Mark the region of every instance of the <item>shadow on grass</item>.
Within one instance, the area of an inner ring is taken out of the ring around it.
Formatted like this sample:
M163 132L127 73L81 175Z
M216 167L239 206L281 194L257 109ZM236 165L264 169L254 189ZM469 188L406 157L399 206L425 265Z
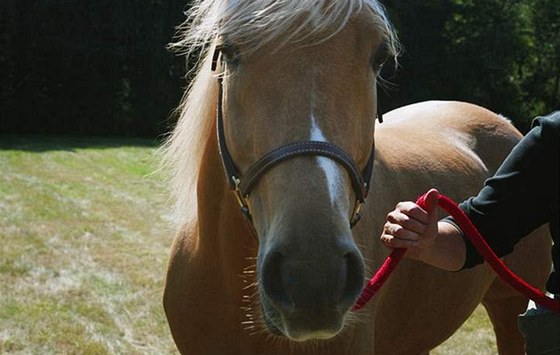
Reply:
M92 148L100 149L124 147L130 146L147 147L158 147L161 143L161 139L151 139L120 137L90 137L68 136L36 136L0 135L0 150L10 150L36 152L59 151L73 151L77 149Z

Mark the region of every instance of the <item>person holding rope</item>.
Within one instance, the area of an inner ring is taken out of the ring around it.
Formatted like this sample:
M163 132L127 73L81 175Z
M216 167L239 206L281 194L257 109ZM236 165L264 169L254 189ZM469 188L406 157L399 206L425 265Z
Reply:
M553 241L552 252L553 269L546 285L547 290L551 297L560 300L560 269L559 192L560 110L546 116L538 117L533 121L532 128L514 148L492 178L487 180L477 196L471 197L460 204L460 208L464 211L498 256L502 257L512 252L516 243L535 229L548 223ZM484 261L453 219L448 217L438 221L436 212L438 191L433 189L427 193L425 210L412 201L401 202L388 214L381 240L388 248L407 248L406 256L449 271L456 271L472 267ZM527 312L519 317L518 325L525 339L525 350L527 354L560 354L560 314L552 312L543 307L530 302Z

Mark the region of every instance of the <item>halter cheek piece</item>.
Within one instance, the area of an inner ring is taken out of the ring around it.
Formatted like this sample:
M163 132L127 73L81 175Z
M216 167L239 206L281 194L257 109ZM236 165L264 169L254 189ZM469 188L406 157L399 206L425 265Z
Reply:
M368 194L373 171L374 153L374 145L372 148L365 169L361 172L354 160L341 148L331 143L320 141L304 141L287 144L279 147L266 154L255 163L241 176L231 156L226 143L223 118L223 77L218 77L217 133L220 154L229 185L234 192L242 212L252 225L252 217L248 205L247 200L252 190L262 176L273 167L286 160L299 156L323 156L334 160L346 169L351 179L356 199L349 225L353 227L361 218L360 211ZM217 46L213 55L212 71L216 70L221 48ZM382 123L382 117L379 112L378 119Z

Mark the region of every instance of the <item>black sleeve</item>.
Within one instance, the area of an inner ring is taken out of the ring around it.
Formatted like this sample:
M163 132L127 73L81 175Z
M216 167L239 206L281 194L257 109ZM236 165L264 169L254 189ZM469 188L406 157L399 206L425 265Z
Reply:
M559 191L558 186L560 123L560 111L544 117L539 117L534 120L532 129L514 148L493 177L487 180L483 188L476 197L472 197L459 205L463 209L499 257L509 254L517 242L532 231L550 220L553 213L554 204L558 202ZM467 253L466 261L463 268L469 268L483 262L482 258L471 243L465 238Z

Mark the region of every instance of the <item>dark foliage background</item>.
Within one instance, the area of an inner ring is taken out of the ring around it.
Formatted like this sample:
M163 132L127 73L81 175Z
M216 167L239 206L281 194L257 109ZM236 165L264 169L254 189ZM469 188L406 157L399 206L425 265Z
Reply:
M165 45L172 40L175 28L183 19L188 0L1 0L0 5L0 133L30 134L118 135L155 137L167 131L173 120L171 113L178 103L185 86L185 60L165 51ZM380 100L384 111L413 102L430 99L453 99L477 103L511 118L521 130L526 130L532 117L560 108L560 0L386 0L385 4L394 23L404 48L398 69L386 68L384 76L389 82Z
M385 2L404 48L396 76L386 73L396 84L395 90L388 90L389 97L383 98L389 107L397 107L405 104L428 99L448 99L474 102L509 117L523 132L528 128L533 117L560 109L560 0L400 0Z
M175 28L184 18L185 0L1 0L0 8L0 133L47 133L91 135L155 136L166 130L168 125L167 118L182 96L184 60L169 53L165 48L175 34Z

